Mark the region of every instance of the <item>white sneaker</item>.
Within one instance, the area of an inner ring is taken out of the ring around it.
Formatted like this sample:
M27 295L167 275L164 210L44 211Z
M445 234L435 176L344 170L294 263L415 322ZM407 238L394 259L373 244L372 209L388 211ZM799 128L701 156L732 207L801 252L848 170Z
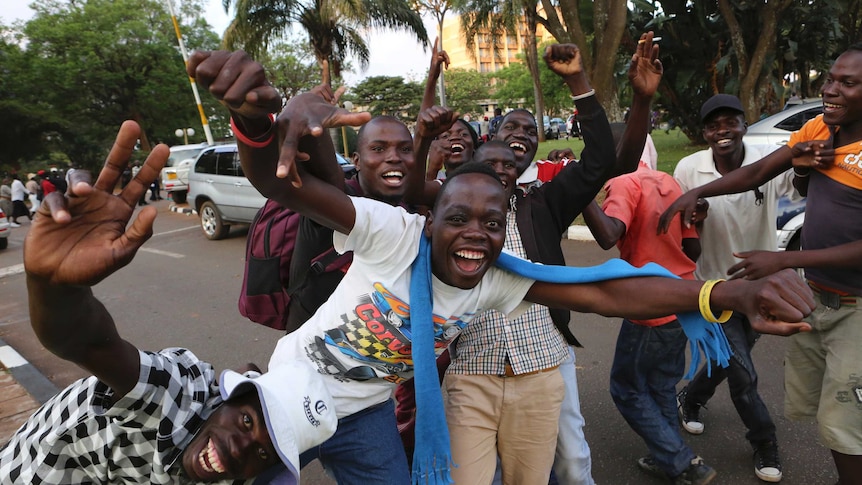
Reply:
M19 228L20 226L20 224L14 222L10 222L10 227L15 228Z

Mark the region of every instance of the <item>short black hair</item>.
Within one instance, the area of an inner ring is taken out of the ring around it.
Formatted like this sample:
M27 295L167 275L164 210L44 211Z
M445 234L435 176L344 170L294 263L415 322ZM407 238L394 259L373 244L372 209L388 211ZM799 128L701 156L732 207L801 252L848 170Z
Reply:
M358 132L357 137L357 152L362 145L363 141L365 128L373 123L380 121L390 121L395 122L399 124L404 125L405 129L409 130L406 126L403 121L393 116L389 115L379 115L374 117L366 123L361 126Z
M473 161L478 161L479 155L485 151L491 148L496 147L501 147L510 150L512 149L505 142L498 140L491 140L481 145L482 146L475 150L473 157Z
M442 199L447 190L449 183L461 175L474 173L487 175L495 180L499 184L502 190L502 182L496 171L487 164L473 161L465 163L449 174L444 181L436 199L435 206Z
M529 110L522 108L518 108L510 111L505 114L498 125L501 126L505 123L505 121L511 114L519 112L522 112L527 114L537 123L535 116ZM499 132L499 127L498 130Z

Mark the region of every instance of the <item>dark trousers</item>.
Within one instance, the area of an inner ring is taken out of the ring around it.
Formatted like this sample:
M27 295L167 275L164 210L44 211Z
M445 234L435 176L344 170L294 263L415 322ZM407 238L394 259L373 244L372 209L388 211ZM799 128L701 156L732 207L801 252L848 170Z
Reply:
M757 390L758 377L751 356L751 350L759 335L751 327L746 317L742 314L734 313L731 319L722 326L733 353L728 368L722 368L713 361L712 376L707 376L705 365L688 384L686 402L704 406L714 394L718 385L727 378L732 401L747 430L746 438L753 444L762 441L775 441L775 426L764 403Z
M676 386L684 374L687 339L678 320L656 327L643 326L623 319L618 337L610 376L610 391L616 407L629 425L644 441L659 467L671 477L681 474L690 464L695 454L680 435L676 403Z

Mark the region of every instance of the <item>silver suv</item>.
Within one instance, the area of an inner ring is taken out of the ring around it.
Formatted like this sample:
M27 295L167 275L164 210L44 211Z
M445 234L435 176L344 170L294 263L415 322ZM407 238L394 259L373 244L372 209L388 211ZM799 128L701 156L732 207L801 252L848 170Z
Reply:
M197 210L204 235L211 240L218 240L227 236L231 223L251 223L259 209L265 204L266 200L244 175L238 154L236 143L205 148L196 159L189 174L188 191L189 205Z
M188 178L190 167L200 152L208 146L205 142L201 144L185 145L178 145L170 147L170 155L161 173L162 188L166 191L174 202L178 204L185 203L187 198L188 184Z

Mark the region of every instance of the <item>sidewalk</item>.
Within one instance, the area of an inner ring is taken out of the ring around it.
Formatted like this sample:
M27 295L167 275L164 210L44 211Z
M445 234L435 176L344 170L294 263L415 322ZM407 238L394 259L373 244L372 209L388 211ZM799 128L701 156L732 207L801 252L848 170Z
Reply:
M58 389L31 364L22 357L0 338L0 445L5 444L12 435L35 410L56 393Z

